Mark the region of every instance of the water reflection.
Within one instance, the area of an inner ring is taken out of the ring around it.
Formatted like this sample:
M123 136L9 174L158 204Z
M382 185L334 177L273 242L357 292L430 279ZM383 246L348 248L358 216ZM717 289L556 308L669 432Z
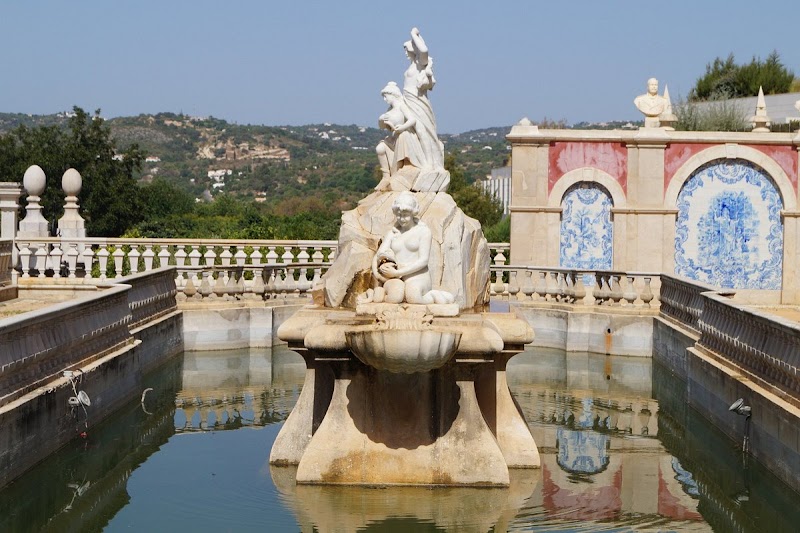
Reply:
M296 485L292 468L272 468L267 464L271 444L298 397L305 371L301 357L284 349L184 354L147 377L145 401L135 398L109 422L90 428L88 439L74 441L0 493L0 531L230 530L385 531L511 531L538 528L580 530L606 529L643 530L793 531L800 520L799 497L758 465L742 459L737 447L686 406L685 385L649 359L529 351L515 358L509 368L508 381L541 449L542 469L513 472L509 489L437 488L374 488Z
M285 502L293 509L302 530L326 532L386 531L389 525L401 523L415 531L424 526L437 530L469 532L505 531L513 519L531 496L540 480L539 472L532 470L517 470L512 472L510 488L443 488L407 487L375 488L344 486L300 485L295 484L296 467L270 467L272 479Z

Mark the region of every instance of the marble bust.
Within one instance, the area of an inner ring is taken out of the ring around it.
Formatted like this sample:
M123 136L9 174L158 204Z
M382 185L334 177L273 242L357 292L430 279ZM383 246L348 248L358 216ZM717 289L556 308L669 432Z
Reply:
M662 114L666 110L667 104L667 100L658 94L658 80L655 78L650 78L647 83L648 90L646 94L639 95L634 99L634 103L638 110L645 115L645 127L658 127L658 116Z

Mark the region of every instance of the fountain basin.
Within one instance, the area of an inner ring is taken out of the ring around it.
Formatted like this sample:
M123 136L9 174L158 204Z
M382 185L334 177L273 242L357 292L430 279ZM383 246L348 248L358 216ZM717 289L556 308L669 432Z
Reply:
M347 345L355 356L365 364L381 370L407 374L430 371L441 367L450 360L458 348L461 338L461 333L454 330L440 329L409 330L397 329L377 329L372 328L351 330L345 333Z

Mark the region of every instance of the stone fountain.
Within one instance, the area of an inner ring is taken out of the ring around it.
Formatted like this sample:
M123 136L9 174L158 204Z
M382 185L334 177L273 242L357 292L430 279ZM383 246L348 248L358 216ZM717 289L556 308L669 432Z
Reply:
M280 327L277 335L305 358L307 369L302 394L275 441L270 456L271 465L296 465L296 482L303 484L494 486L509 486L509 468L534 468L540 465L538 450L522 414L509 391L505 375L507 361L534 339L530 325L513 313L488 313L490 252L478 222L464 214L446 192L450 176L443 166L443 146L437 137L435 119L427 94L434 86L433 61L417 28L405 46L410 62L401 88L391 81L381 92L389 107L379 118L379 126L389 133L376 149L384 176L376 190L343 215L336 260L313 292L313 304L302 309Z

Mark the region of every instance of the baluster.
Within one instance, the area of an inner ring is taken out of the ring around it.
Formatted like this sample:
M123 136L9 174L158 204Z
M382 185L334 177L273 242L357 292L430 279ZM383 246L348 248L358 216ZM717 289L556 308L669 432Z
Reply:
M209 269L213 268L214 266L217 255L213 247L209 247L203 256L205 261L205 266Z
M98 258L100 273L100 280L107 280L107 272L108 260L110 253L108 250L107 245L100 245L100 248L96 254Z
M227 293L225 278L222 271L218 270L216 279L213 288L213 293L216 297L223 298Z
M176 279L176 286L179 288L185 285L186 279L183 274L187 273L186 268L187 254L185 251L185 245L177 245L175 253L175 263L178 270L178 275Z
M132 244L130 252L128 254L129 263L130 267L130 273L135 274L139 272L139 259L141 255L139 251L139 246L136 244Z
M200 274L202 278L199 291L201 298L208 298L212 297L213 293L211 282L208 280L211 274L208 270L203 270Z
M620 283L620 276L615 274L608 276L611 282L610 289L610 295L611 305L619 306L621 301L623 297L623 292Z
M626 288L623 294L623 298L625 302L626 307L630 307L634 305L634 303L638 296L637 292L635 288L634 283L635 279L633 275L628 275L625 277L626 281Z
M547 275L546 271L540 270L536 271L537 278L535 286L534 300L545 300L547 292L547 281L546 277Z
M266 258L267 264L276 264L277 262L278 256L275 250L276 246L268 246L268 253L266 254Z
M533 272L526 269L524 272L523 279L521 285L521 293L523 296L521 299L526 301L531 299L534 292L534 289L532 276Z
M157 255L158 259L159 267L164 267L169 266L170 262L171 256L168 245L167 244L159 246L159 251Z
M38 278L44 278L46 275L46 269L48 252L47 249L48 244L38 244L36 248L35 254L36 262L36 267L38 271Z
M338 248L335 244L334 246L332 246L328 255L328 261L329 263L333 263L337 254Z
M233 256L231 252L229 247L225 247L219 256L221 260L221 265L224 267L229 267L231 264L231 260Z
M308 263L310 258L310 256L305 248L301 248L297 256L297 262L302 263Z
M497 269L494 271L495 277L495 283L492 289L492 295L501 295L505 294L505 285L503 280L505 269Z
M574 293L575 303L578 305L593 305L593 301L591 301L591 293L587 299L587 293L584 281L584 276L582 272L572 271L572 275L574 279Z
M508 289L509 301L518 300L517 296L520 291L520 287L517 281L517 271L512 269L509 273L509 278Z
M285 248L284 252L281 256L281 262L285 264L290 264L296 261L293 254L291 250L291 248Z
M20 244L19 254L21 265L22 273L21 277L25 279L30 278L30 270L31 256L32 254L30 246L26 244Z
M244 246L239 246L241 247L237 247L237 251L235 253L233 257L235 265L239 267L244 267L246 263L247 258L247 254L244 250Z
M123 277L123 262L125 254L122 248L122 245L118 245L112 254L114 264L115 268L115 279Z
M269 279L267 283L265 292L268 297L274 297L277 289L276 273L274 268L270 269L270 274Z
M651 277L645 276L644 279L644 288L641 297L643 304L645 308L650 308L651 306L650 302L654 299L653 294L651 290Z
M563 280L564 289L565 301L572 304L575 300L574 277L572 272L562 272L561 276Z
M558 273L553 271L548 272L546 283L547 283L547 299L551 301L560 301L561 291L558 285L558 278L557 280Z
M263 277L264 275L263 267L259 266L253 268L253 283L251 289L254 296L263 300L266 287L265 286ZM257 250L250 256L252 257L257 251Z
M153 244L145 244L145 249L141 256L144 267L144 272L150 272L153 268L153 264L155 256L155 252L153 250Z
M323 252L322 254L322 249L320 246L316 246L312 249L314 250L312 254L311 258L314 263L322 263L324 259Z
M54 243L53 248L50 254L51 262L53 266L53 278L61 278L61 259L63 254L60 243Z
M82 254L85 275L87 278L91 278L93 274L93 262L94 252L90 246L86 246L83 251Z
M76 279L77 262L79 254L78 247L74 242L68 249L66 254L67 256L68 278L72 279Z

